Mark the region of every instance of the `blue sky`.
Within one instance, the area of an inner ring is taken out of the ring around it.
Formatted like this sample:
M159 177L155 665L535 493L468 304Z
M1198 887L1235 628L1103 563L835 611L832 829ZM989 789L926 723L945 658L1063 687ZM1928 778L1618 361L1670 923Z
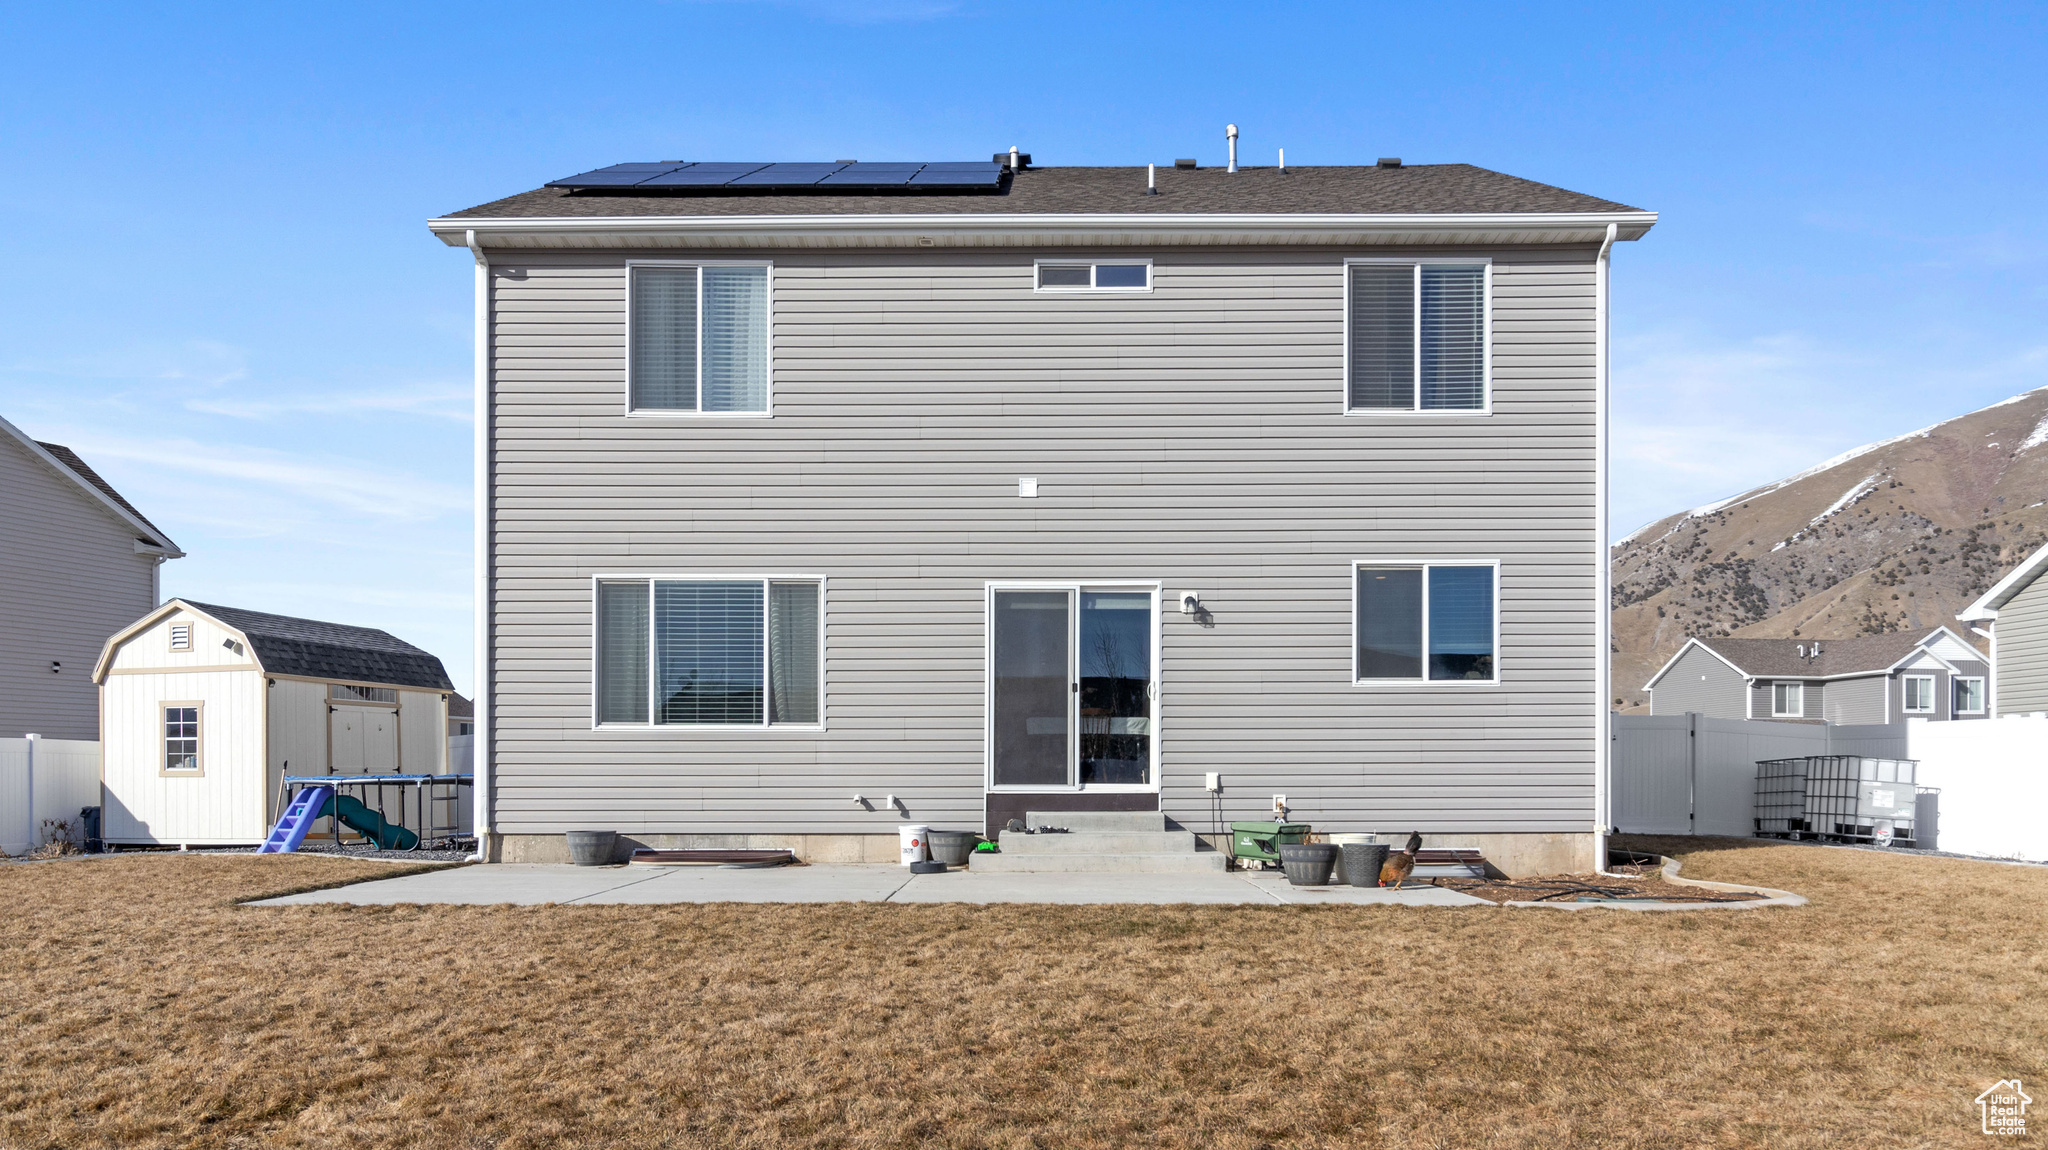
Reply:
M1660 227L1615 259L1615 534L1835 454L2048 383L2048 240L2041 217L2048 62L2040 7L1771 6L1012 4L934 0L685 0L673 3L184 7L17 5L0 18L0 195L10 223L0 286L0 414L37 436L73 445L191 553L166 567L166 593L383 627L441 654L460 687L470 687L470 261L427 236L424 219L607 162L661 158L972 158L1017 144L1045 165L1219 160L1225 122L1240 124L1248 163L1286 147L1291 164L1466 161L1661 211Z

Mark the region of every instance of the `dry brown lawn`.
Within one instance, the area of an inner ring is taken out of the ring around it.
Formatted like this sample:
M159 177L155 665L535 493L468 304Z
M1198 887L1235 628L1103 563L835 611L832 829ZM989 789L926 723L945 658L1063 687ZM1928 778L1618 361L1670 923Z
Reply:
M1721 843L1690 854L1686 874L1792 888L1813 898L1806 909L1649 914L1485 909L866 906L246 908L232 900L390 870L377 864L305 857L156 856L1 867L0 1145L478 1147L483 1146L1412 1147L1981 1146L1972 1099L1995 1079L2017 1075L2048 1099L2047 870L1805 847Z

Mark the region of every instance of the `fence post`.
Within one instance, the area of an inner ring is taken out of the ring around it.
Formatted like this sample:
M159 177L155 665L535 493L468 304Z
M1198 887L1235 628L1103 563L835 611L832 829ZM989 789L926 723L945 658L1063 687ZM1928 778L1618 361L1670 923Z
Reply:
M35 806L35 758L41 735L29 732L25 737L27 743L26 762L26 797L25 806L28 829L25 837L30 853L40 846Z

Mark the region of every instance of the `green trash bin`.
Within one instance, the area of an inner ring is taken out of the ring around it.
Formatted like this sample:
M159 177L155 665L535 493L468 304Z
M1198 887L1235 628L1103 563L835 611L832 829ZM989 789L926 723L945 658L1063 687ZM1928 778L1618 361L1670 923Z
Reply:
M1231 822L1232 836L1232 854L1235 859L1279 862L1279 845L1304 842L1313 828L1308 824L1283 823L1271 821Z

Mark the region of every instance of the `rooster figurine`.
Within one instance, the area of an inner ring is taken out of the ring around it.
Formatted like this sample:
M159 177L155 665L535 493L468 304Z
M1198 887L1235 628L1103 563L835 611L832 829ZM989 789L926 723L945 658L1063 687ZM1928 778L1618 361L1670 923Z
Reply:
M1416 856L1422 845L1422 836L1418 833L1412 833L1403 851L1391 853L1384 862L1379 874L1379 885L1383 887L1389 886L1397 890L1413 873Z

